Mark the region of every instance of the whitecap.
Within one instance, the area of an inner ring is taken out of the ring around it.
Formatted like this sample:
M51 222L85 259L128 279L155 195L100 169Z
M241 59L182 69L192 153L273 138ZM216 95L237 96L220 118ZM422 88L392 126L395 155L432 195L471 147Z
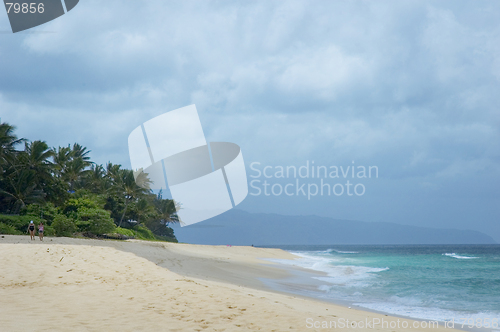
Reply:
M480 257L470 256L465 256L459 255L455 253L446 253L442 254L442 255L455 258L458 259L475 259Z
M333 249L334 252L341 254L356 254L360 252L354 251L344 251Z

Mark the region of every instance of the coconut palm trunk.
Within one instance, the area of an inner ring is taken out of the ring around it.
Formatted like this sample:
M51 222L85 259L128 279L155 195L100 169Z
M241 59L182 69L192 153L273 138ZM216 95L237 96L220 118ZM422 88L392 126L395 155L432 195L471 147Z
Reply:
M127 211L128 203L128 198L125 198L125 205L124 210L119 223L118 227L121 227L124 217Z

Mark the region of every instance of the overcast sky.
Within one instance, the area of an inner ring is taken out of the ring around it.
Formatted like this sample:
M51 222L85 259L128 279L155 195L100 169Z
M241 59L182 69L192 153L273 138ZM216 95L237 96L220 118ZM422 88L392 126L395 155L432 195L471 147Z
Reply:
M195 103L208 140L234 142L241 146L248 174L254 174L248 166L253 162L271 166L304 165L308 160L325 166L374 165L379 168L379 178L361 181L367 189L363 196L317 196L309 200L303 196L249 196L239 207L249 211L304 215L313 214L337 218L480 230L500 241L500 92L500 1L230 1L104 1L82 0L72 11L53 21L25 32L12 34L6 13L0 10L0 118L18 127L17 134L30 140L43 139L52 147L77 142L92 150L92 158L99 163L110 161L130 167L127 144L128 133L143 122L162 113Z

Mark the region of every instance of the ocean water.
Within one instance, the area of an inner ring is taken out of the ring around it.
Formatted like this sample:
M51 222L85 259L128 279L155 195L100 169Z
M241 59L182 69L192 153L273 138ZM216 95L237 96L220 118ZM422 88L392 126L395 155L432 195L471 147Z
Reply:
M290 264L327 273L325 277L314 277L319 283L309 295L327 300L347 302L360 307L408 317L443 321L456 320L462 318L483 320L485 318L496 319L500 323L500 245L369 245L360 246L334 245L330 246L275 246L302 257L296 261L276 260L281 264Z

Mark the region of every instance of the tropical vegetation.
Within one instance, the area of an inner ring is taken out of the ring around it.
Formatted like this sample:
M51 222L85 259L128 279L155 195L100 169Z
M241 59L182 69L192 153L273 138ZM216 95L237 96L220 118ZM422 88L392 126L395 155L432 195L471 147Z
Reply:
M137 186L133 171L109 162L105 165L99 165L90 159L90 150L76 143L72 145L54 148L39 140L31 141L16 136L14 126L0 122L0 233L9 234L25 234L30 220L36 223L44 222L46 235L124 238L132 237L151 240L177 241L169 224L178 222L174 200L162 199L162 193L154 194L147 185Z

